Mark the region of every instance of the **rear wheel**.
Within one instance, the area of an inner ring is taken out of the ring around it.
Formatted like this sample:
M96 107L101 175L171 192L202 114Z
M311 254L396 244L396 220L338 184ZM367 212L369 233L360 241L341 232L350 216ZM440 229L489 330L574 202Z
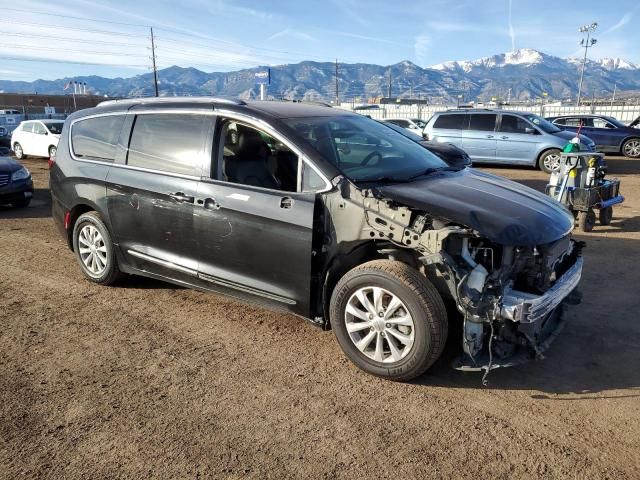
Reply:
M584 232L591 232L595 226L596 220L596 216L594 210L590 210L586 212L582 211L578 212L577 219L579 228Z
M631 138L624 142L622 149L622 153L626 156L632 158L640 158L640 138Z
M359 266L348 272L337 284L331 297L330 312L333 331L340 346L352 362L368 373L398 381L407 381L424 373L437 359L443 351L447 335L448 324L444 304L439 294L432 284L416 270L401 262L385 260L376 260Z
M25 158L25 156L22 147L19 143L16 142L13 147L13 150L15 155L17 159L21 159Z
M80 216L74 225L73 238L74 253L84 275L93 282L104 285L110 285L116 282L121 276L117 263L114 248L108 229L97 212L89 212Z
M599 221L601 225L606 226L610 224L613 216L613 207L606 207L608 208L603 208L599 210Z
M558 149L550 149L543 152L540 156L538 160L538 167L546 173L551 174L552 172L559 171L560 167L560 159L561 151Z
M51 158L56 156L57 148L56 146L50 146L48 150L49 156Z

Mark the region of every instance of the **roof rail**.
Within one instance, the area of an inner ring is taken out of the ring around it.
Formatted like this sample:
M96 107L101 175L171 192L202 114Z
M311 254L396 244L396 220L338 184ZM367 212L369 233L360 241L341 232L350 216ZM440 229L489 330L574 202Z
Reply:
M500 109L485 108L465 107L458 107L454 108L451 108L446 111L463 111L467 112L472 110L477 111L493 111L498 110Z
M150 104L163 103L182 102L205 103L219 103L237 105L247 105L243 100L225 97L187 96L175 96L173 97L145 97L111 100L107 100L99 103L96 107L100 107L112 105L127 105Z

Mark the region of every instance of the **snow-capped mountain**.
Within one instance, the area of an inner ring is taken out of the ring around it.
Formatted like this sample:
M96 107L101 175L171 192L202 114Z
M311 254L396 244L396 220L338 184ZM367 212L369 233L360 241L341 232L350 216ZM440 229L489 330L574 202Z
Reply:
M473 60L451 61L423 68L407 60L388 66L369 64L341 64L339 68L339 93L342 101L387 95L389 74L392 79L391 96L427 97L451 100L462 94L465 99L486 98L495 96L523 100L540 97L545 91L550 99L575 96L582 62L580 58L560 58L532 49L522 49ZM259 90L255 83L254 73L267 67L259 67L231 72L203 72L194 68L184 68L175 66L159 71L160 91L162 95L221 95L255 98ZM271 97L312 100L333 100L335 93L334 63L304 61L299 63L271 67L272 84L267 89ZM640 67L618 58L588 60L583 89L585 95L611 93L615 84L619 93L625 90L640 90ZM72 80L86 82L94 93L111 96L140 96L152 94L152 74L148 73L129 78L76 77ZM52 81L38 80L31 82L0 81L0 91L17 92L63 93L63 87L71 77Z

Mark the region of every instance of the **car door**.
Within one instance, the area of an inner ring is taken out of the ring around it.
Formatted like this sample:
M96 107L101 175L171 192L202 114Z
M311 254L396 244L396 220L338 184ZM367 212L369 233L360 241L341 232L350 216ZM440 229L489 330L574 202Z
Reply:
M36 141L34 133L34 126L35 122L24 122L20 128L18 138L13 140L20 144L25 155L35 155L37 150L35 146Z
M604 118L600 117L590 117L591 123L586 125L590 128L585 128L585 134L594 141L598 150L619 150L622 141L625 135L626 134L615 126L615 125Z
M33 122L33 131L31 143L33 152L30 154L33 155L43 157L48 157L49 137L49 133L45 126L40 122Z
M302 154L273 130L263 124L257 126L248 119L237 116L220 118L217 124L214 161L209 173L204 176L198 187L198 213L194 217L199 256L198 275L214 289L234 296L267 302L300 314L308 314L310 298L313 226L316 195L315 191L303 191L301 182L303 165Z
M469 119L469 115L465 113L444 113L436 116L431 128L427 127L427 132L430 136L429 140L444 143L450 143L460 148L463 148L462 137L462 131L468 127Z
M496 162L513 163L523 163L530 164L536 160L537 147L540 137L537 131L531 124L521 117L511 114L501 114L500 123L498 129L496 145Z
M496 159L497 142L495 133L497 117L496 113L474 113L470 114L468 129L462 131L462 147L474 162L494 162Z
M194 233L195 215L195 199L204 164L208 162L211 154L208 140L213 124L211 113L159 113L144 110L130 113L128 121L132 126L128 144L125 164L114 164L110 170L107 179L109 214L115 239L128 263L137 269L164 277L194 284L197 279L198 251Z

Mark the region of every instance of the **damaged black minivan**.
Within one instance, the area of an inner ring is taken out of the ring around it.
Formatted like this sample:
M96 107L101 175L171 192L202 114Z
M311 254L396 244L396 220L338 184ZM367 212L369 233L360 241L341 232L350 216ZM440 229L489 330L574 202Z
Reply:
M408 380L425 372L443 352L450 324L458 321L461 347L458 369L487 370L541 355L561 326L565 305L575 303L582 269L581 244L569 238L575 219L557 201L517 183L469 168L451 166L417 143L367 117L327 107L287 102L250 102L213 98L163 98L111 101L74 114L66 121L50 176L54 218L85 275L91 282L112 285L124 274L137 274L260 302L295 313L333 331L344 353L364 371L395 380Z

